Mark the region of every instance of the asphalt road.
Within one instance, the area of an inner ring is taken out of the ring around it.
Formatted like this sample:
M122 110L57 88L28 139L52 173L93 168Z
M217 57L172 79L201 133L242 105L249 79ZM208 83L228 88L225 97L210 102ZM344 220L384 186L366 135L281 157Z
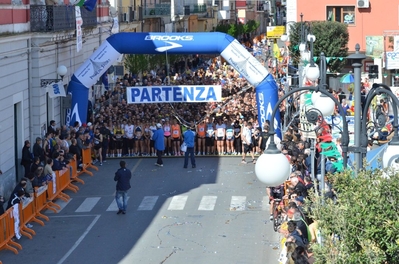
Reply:
M119 159L109 160L93 176L83 175L84 185L78 183L79 193L66 192L71 198L68 203L57 201L62 208L57 214L48 211L44 213L51 218L43 227L33 222L33 228L37 233L31 240L23 236L18 242L23 246L18 255L6 250L0 251L0 260L4 263L55 263L59 264L70 263L139 263L148 264L168 263L175 264L198 263L214 264L212 263L272 264L277 263L279 251L279 238L272 228L272 224L268 219L268 205L264 185L258 181L254 173L254 165L250 163L243 165L239 157L197 157L197 169L183 169L183 157L177 158L165 158L163 168L154 166L155 158L139 158L126 159L127 165L133 171L132 188L128 193L128 207L126 215L116 215L117 208L114 201L115 183L113 179L115 171L119 168Z

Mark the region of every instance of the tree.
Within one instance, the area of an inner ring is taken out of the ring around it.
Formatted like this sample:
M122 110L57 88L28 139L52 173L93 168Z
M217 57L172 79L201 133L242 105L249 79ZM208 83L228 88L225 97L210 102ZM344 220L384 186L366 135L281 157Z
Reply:
M176 61L180 59L181 55L172 54L168 54L162 53L164 54L130 54L125 57L124 64L128 71L134 73L141 73L144 71L149 71L152 69L157 69L162 68L166 65L171 64L173 65Z
M216 27L215 31L225 33L230 35L237 39L242 35L245 34L250 34L256 31L260 24L260 21L250 20L245 24L240 23L234 24L220 24Z
M316 41L314 43L314 57L318 57L322 51L328 58L327 65L331 72L340 72L345 65L346 62L344 58L348 55L348 49L347 45L349 40L349 35L346 24L333 21L314 21L310 22L311 33L316 36ZM299 45L301 41L300 30L301 32L301 23L290 24L290 44L289 49L294 60L294 64L298 64L300 59Z
M323 240L322 245L315 244L312 248L315 255L316 263L331 264L351 264L366 263L370 264L399 263L399 183L398 174L390 173L391 178L387 178L387 170L363 170L358 173L357 177L353 177L353 173L349 170L330 176L338 198L336 204L329 200L322 203L320 198L313 195L312 216L317 219Z

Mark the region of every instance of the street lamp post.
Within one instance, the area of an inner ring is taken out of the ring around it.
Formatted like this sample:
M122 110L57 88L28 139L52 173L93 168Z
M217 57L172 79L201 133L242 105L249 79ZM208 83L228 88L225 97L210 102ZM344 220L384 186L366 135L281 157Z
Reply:
M57 69L57 75L58 75L62 78L60 79L41 79L40 82L42 88L44 88L48 85L55 82L55 83L61 81L59 80L63 80L63 78L67 73L67 67L63 65L60 65Z
M355 118L354 131L355 135L361 135L361 122L362 118L361 113L361 106L360 102L361 94L361 73L362 61L366 58L365 54L359 53L360 45L356 44L355 48L356 52L347 57L347 59L352 60L352 65L354 68L354 97L356 101L354 110L355 114ZM360 136L354 136L354 143L355 163L356 169L355 174L361 168L362 164L362 152L367 150L361 148ZM363 115L363 120L367 119Z
M384 93L390 97L393 103L394 119L393 125L394 135L383 155L383 167L393 167L397 173L399 170L399 154L398 113L399 100L386 84L374 84L367 97L362 114L361 110L355 111L355 119L359 126L355 131L355 135L358 145L351 149L354 153L358 162L355 167L355 174L363 167L362 159L367 145L367 112L375 96ZM268 148L259 158L255 166L255 173L259 180L268 186L273 187L282 183L289 177L289 162L282 153L278 150L274 141L275 128L275 124L271 121L269 131L270 137L270 143ZM331 105L328 101L332 101L337 106L342 117L342 128L341 141L343 164L345 170L347 167L347 156L349 141L348 125L341 105L335 97L325 89L326 84L325 73L325 61L324 54L321 54L321 61L320 69L323 71L318 86L300 87L292 90L280 98L274 107L270 118L273 119L282 101L296 93L304 91L311 91L315 94L320 93L315 99L315 107L319 101L326 109L317 110L323 115L326 113L332 114L333 109L327 110ZM355 69L355 73L360 70L360 63L363 58L364 54L359 54L360 47L357 43L356 48L356 53L347 58L353 59L353 66ZM355 80L355 89L360 90L360 74ZM358 94L357 100L361 100ZM271 173L270 168L273 168ZM360 109L360 104L358 103Z

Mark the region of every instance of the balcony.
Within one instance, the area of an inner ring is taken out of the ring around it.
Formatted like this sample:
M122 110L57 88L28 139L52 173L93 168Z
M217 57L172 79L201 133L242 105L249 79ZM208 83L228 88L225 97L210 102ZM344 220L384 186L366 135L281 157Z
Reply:
M201 4L203 5L193 5L192 10L190 7L190 10L191 14L204 13L208 12L207 11L207 5L205 4Z
M134 7L130 6L124 6L118 8L119 21L120 23L125 22L127 23L139 20L138 13L138 12L134 10Z
M171 12L171 5L169 4L153 4L143 8L143 16L144 18L159 17L166 16L170 16Z
M30 24L31 32L55 32L62 31L75 30L76 28L75 6L57 6L35 5L30 5ZM81 13L83 22L82 27L83 28L97 27L97 15L96 11L89 12L85 9L81 7Z

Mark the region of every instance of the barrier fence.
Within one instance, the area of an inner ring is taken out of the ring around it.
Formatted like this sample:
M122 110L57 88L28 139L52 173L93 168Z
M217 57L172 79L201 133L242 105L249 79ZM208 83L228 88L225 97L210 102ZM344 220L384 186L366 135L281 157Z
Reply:
M8 249L18 255L18 250L22 250L22 246L18 243L13 241L14 237L18 238L22 235L32 239L36 232L27 226L31 221L43 226L45 225L44 220L49 222L49 218L41 212L45 210L50 210L57 214L61 207L54 202L59 199L67 202L71 198L63 191L68 190L76 193L79 189L73 182L79 182L84 184L83 180L78 177L84 173L94 176L92 172L87 169L91 168L98 171L98 167L91 165L91 149L85 149L82 154L82 170L78 173L78 162L75 155L65 170L57 171L52 175L52 180L45 185L40 187L36 187L33 196L25 199L19 204L13 206L0 216L0 250Z

